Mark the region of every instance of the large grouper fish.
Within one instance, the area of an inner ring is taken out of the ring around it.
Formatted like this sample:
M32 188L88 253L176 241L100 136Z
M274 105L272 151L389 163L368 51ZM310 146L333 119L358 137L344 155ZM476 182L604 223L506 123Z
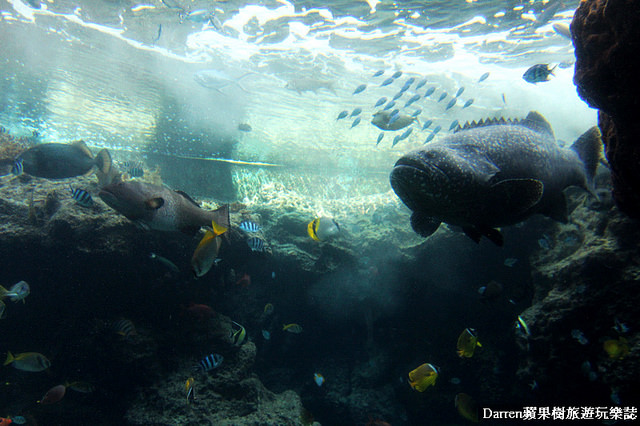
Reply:
M562 148L556 141L550 124L538 112L530 112L524 120L491 119L468 123L440 141L430 143L401 157L396 163L390 175L391 186L400 199L412 210L411 223L413 230L425 238L437 230L441 222L459 227L477 243L483 235L501 247L503 238L497 227L515 224L536 213L540 213L560 222L568 222L568 211L563 190L570 186L581 187L591 192L591 183L602 155L602 141L598 127L593 127L580 136L569 149Z
M228 228L230 223L228 205L224 205L216 210L210 211L201 209L196 202L183 192L172 190L166 187L138 181L120 181L102 187L99 193L100 198L109 206L131 220L149 229L165 231L180 231L192 234L196 232L203 226L211 226L212 221L223 227Z

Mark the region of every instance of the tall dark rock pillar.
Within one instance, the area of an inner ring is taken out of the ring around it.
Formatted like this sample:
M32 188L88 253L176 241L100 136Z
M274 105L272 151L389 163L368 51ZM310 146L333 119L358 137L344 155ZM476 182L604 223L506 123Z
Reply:
M640 217L640 3L633 0L583 0L576 11L571 26L571 31L577 60L575 67L574 82L578 89L578 95L592 107L599 109L599 125L602 132L606 150L606 155L611 168L615 199L620 209L636 219Z

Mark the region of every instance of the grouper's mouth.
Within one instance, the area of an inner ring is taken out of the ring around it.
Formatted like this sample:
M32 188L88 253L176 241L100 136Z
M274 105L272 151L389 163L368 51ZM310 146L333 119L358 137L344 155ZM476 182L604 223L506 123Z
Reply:
M117 197L111 192L104 188L102 188L99 192L98 196L103 200L106 204L111 205L117 202Z
M390 175L390 182L394 191L405 204L412 210L418 210L420 205L438 197L437 182L443 182L449 179L447 175L433 163L411 156L404 156L397 161Z
M118 197L115 193L111 192L108 188L104 187L99 191L98 196L109 206L113 209L125 215L125 216L130 213L131 207L126 201Z

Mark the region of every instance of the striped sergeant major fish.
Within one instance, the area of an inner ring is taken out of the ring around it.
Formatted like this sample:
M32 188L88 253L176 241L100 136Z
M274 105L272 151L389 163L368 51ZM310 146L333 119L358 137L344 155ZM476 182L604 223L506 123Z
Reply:
M125 161L122 165L126 173L132 178L138 178L144 176L144 166L142 162Z
M129 337L137 335L137 332L134 325L130 320L126 319L119 319L121 320L114 321L111 326L111 329L117 334L124 337Z
M256 237L252 237L247 240L247 244L251 249L253 251L259 252L263 252L264 250L264 242L265 241L260 238Z
M73 199L81 206L87 208L93 206L93 200L90 194L86 190L79 188L75 188L75 189L71 186L69 186L69 190Z
M22 158L17 158L19 159L14 160L13 165L11 171L12 174L16 176L21 176L24 171L23 161Z
M208 372L220 366L224 359L223 355L217 354L209 354L201 360L199 362L195 367L194 365L194 370L202 369L203 372Z
M242 231L254 233L259 231L260 230L260 226L254 222L249 220L245 220L241 222L239 226Z

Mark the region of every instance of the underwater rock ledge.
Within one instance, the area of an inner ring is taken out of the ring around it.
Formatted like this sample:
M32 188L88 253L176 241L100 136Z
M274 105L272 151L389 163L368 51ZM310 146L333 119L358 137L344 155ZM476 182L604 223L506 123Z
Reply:
M598 214L579 206L572 214L572 221L582 229L582 242L574 251L542 250L532 257L532 276L535 292L533 305L521 314L529 323L532 333L526 348L522 348L522 356L517 374L521 380L529 382L535 379L538 385L537 402L555 405L600 403L609 400L614 404L620 405L613 399L618 398L622 405L637 404L640 387L636 379L640 376L640 341L637 326L640 321L640 293L636 290L640 272L640 232L635 223L615 208ZM627 340L630 354L616 358L608 355L602 344L607 340L621 338ZM557 224L555 233L549 235L556 240L564 240L566 226ZM614 329L619 323L637 325L624 332Z

